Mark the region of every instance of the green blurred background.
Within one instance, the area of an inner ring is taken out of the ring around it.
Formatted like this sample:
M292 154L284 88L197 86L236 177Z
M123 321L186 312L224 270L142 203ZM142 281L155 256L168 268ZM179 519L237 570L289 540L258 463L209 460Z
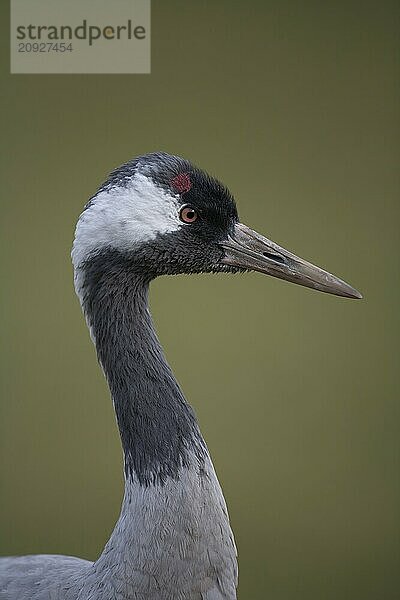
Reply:
M339 275L366 294L364 301L348 301L257 275L162 278L152 285L151 303L160 338L184 391L196 410L223 486L239 550L241 599L308 600L397 598L399 593L399 270L398 5L394 2L275 2L152 0L152 75L143 76L45 76L9 75L8 4L2 1L2 207L1 480L0 553L61 553L96 558L119 514L123 486L120 444L111 403L73 289L69 255L75 222L86 200L113 167L140 153L161 149L186 156L228 184L237 199L242 220L288 248Z

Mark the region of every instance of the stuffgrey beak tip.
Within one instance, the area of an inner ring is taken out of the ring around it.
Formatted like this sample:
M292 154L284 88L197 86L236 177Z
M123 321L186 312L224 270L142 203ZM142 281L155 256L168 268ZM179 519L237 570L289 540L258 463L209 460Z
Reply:
M354 293L353 298L358 299L363 299L363 296L358 290L354 289Z

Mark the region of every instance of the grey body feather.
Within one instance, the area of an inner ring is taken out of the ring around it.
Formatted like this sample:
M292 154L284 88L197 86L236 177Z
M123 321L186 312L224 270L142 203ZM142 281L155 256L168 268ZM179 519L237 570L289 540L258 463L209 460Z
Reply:
M72 557L43 555L5 558L0 560L0 600L223 600L236 598L235 590L237 574L235 545L229 526L225 503L211 464L208 460L206 471L199 476L197 469L185 469L179 482L171 480L163 486L144 487L127 481L121 514L113 532L100 557L95 563Z

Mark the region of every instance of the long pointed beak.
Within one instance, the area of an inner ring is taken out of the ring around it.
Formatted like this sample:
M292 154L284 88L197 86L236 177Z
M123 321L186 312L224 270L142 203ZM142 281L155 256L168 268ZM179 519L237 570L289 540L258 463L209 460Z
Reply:
M222 260L223 264L241 269L257 271L307 287L328 293L344 297L361 299L362 295L355 289L337 277L306 261L259 234L243 224L237 223L234 228L233 234L225 241L220 243L226 253Z

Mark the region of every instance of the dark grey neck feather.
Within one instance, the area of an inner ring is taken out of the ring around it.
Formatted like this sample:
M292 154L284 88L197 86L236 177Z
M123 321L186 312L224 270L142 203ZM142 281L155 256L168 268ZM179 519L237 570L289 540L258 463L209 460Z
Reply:
M189 453L196 456L201 470L206 450L192 408L187 404L168 364L154 330L148 307L149 278L132 268L128 258L115 251L109 251L88 261L82 269L81 301L94 337L98 356L107 378L115 408L125 457L125 471L127 478L136 476L141 485L162 484L170 477L177 479L182 468L189 465Z

